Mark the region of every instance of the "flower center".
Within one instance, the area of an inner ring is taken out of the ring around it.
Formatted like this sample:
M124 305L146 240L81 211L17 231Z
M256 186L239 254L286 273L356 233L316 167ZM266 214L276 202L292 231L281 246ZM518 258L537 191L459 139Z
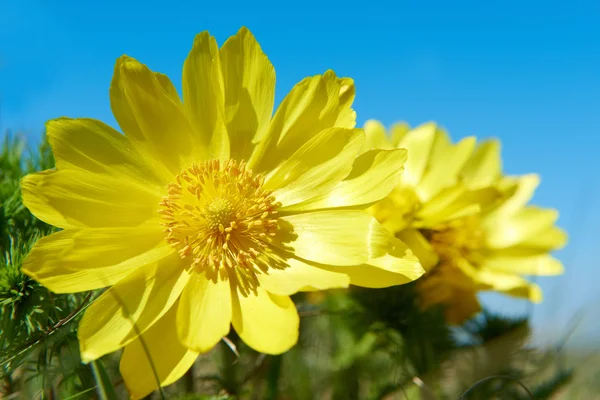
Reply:
M235 281L242 290L251 290L259 284L255 275L266 272L269 267L280 268L282 263L273 262L273 255L269 254L269 244L279 229L278 204L270 191L263 189L263 177L252 173L244 162L211 160L193 165L176 176L176 180L167 186L168 195L163 198L160 203L161 224L166 234L166 241L177 250L182 259L189 259L191 267L205 274L207 278L214 281L218 279Z
M205 217L210 229L215 230L220 226L229 226L236 216L236 211L232 203L226 198L216 198L209 203L205 210Z
M477 216L468 216L451 221L430 229L424 229L421 231L429 241L440 258L440 262L448 262L457 265L456 261L465 259L477 266L482 257L479 251L484 247L484 231Z

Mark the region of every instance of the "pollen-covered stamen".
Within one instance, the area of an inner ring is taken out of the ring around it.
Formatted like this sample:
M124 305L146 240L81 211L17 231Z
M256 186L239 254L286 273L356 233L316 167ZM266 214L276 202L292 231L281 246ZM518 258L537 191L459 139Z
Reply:
M466 259L472 263L476 267L482 258L478 251L484 247L485 236L479 220L477 216L467 216L469 217L460 218L438 226L432 229L422 230L422 232L429 241L442 262L453 262L459 259Z
M265 255L268 244L279 228L278 213L277 209L280 205L269 191L263 189L263 178L259 175L253 175L244 162L212 160L193 165L178 175L175 182L170 183L167 188L168 195L161 200L159 213L162 217L162 225L166 234L166 241L176 248L182 258L190 260L190 265L205 273L210 280L235 279L241 290L253 290L258 283L256 275L273 266Z

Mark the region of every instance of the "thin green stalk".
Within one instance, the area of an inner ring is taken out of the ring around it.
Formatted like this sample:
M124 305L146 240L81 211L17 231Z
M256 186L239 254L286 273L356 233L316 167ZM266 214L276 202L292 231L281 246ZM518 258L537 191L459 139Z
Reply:
M101 360L98 359L91 362L92 369L97 385L97 392L100 400L118 400L112 384Z
M274 400L278 399L279 387L279 383L281 374L282 356L280 355L271 357L269 368L266 379L267 381L267 390L265 398L267 400Z
M238 377L238 361L239 363L238 355L234 353L228 345L221 344L222 366L222 370L221 375L223 388L231 395L239 395L240 383ZM234 335L232 335L231 340L232 344L237 347L238 338Z

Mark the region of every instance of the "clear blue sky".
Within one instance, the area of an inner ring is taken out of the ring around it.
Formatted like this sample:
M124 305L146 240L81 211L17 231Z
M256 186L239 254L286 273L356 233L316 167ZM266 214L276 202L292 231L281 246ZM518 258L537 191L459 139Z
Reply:
M115 125L109 106L108 89L115 59L124 53L134 57L158 71L168 74L178 86L182 65L196 33L208 29L221 43L245 24L252 30L277 70L277 102L301 78L333 68L339 75L354 77L357 88L356 107L359 125L369 118L378 118L388 125L401 119L415 125L433 119L447 128L455 139L472 134L502 138L505 169L510 173L539 172L543 180L534 202L561 210L560 224L571 233L571 245L558 254L566 262L567 273L559 278L539 279L546 293L546 303L533 308L534 321L542 336L558 336L566 331L571 316L581 310L585 321L575 338L600 336L600 305L600 265L596 251L600 245L600 187L598 150L600 142L600 1L557 1L383 2L337 3L324 1L286 2L147 1L0 0L0 129L24 130L38 137L45 120L61 116L98 118ZM495 308L517 315L527 309L526 303L488 296L484 299Z

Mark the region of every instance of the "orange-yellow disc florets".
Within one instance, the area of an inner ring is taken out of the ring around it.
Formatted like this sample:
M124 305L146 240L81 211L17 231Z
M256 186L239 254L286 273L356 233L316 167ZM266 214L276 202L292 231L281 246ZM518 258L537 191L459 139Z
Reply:
M465 259L471 262L474 266L478 265L481 258L480 250L484 247L485 237L478 217L474 216L469 216L454 220L431 229L423 230L423 234L427 237L432 246L440 258L440 261L455 264L457 260Z
M175 182L170 183L167 187L168 193L161 201L159 211L166 236L166 241L176 248L183 259L189 258L191 267L203 272L210 280L236 278L235 281L250 288L256 284L256 274L266 271L272 263L267 262L269 256L265 250L279 228L278 211L278 204L270 191L263 189L263 177L252 173L247 167L245 162L210 160L193 165L178 175Z

